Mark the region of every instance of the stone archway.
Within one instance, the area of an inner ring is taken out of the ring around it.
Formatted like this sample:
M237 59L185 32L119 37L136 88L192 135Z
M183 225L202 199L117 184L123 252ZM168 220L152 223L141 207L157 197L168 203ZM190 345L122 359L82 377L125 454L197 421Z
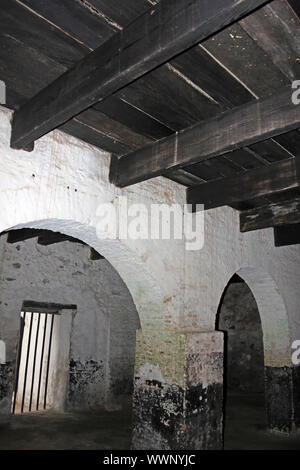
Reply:
M289 326L287 310L282 296L272 277L262 267L243 267L235 272L247 285L250 289L256 302L260 317L263 335L264 364L265 376L265 391L268 426L272 431L277 431L286 433L290 433L293 427L293 408L292 385L292 369L290 347L291 347Z
M42 229L49 230L71 236L81 240L103 255L107 260L119 274L128 288L138 312L142 329L148 329L159 322L161 326L164 324L164 311L165 309L162 296L159 287L148 272L143 264L132 251L119 240L110 238L104 234L99 239L95 227L71 220L53 219L46 219L37 221L23 223L10 227L5 230L13 230L25 228Z
M174 422L168 422L158 423L158 429L154 431L149 426L154 412L152 408L153 403L149 401L149 396L152 392L153 384L161 384L155 394L155 407L168 408L167 415L176 422L176 428L182 425L182 415L177 416L177 410L173 406L172 400L176 400L177 396L170 395L166 397L165 390L174 389L174 383L184 388L184 360L180 361L180 355L184 356L185 350L182 346L183 336L173 331L166 322L165 308L160 290L140 260L125 246L118 240L108 238L105 234L99 238L94 227L88 226L74 221L57 219L48 219L19 224L9 228L4 231L27 228L51 230L65 234L81 240L102 254L115 269L123 280L131 295L140 318L141 328L137 333L134 394L133 399L133 431L134 447L139 448L150 448L159 449L163 447L176 448L178 436L173 430ZM178 361L183 366L178 368Z

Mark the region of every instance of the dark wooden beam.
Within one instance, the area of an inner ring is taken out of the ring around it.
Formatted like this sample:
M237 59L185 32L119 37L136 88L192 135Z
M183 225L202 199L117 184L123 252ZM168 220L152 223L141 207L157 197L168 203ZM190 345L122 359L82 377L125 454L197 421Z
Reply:
M52 313L57 312L61 310L76 310L78 305L74 304L63 304L44 302L38 302L29 300L25 300L22 306L22 310L36 312L47 313L54 312Z
M8 231L7 242L11 244L23 241L29 239L38 237L38 244L46 246L48 245L65 241L70 241L70 242L86 244L80 240L67 235L42 229L37 229L25 228L21 229L12 230Z
M110 176L111 181L121 188L138 182L164 174L172 170L190 165L264 140L300 127L300 106L293 104L291 99L292 91L289 85L271 96L264 99L250 102L220 114L216 117L200 123L122 157L118 161L111 169Z
M80 240L64 234L59 233L59 232L46 231L39 235L38 240L38 244L45 246L62 242L67 241L75 243L85 244L84 242Z
M28 239L38 237L40 231L37 229L23 228L25 229L18 229L7 232L8 236L7 237L7 243L11 244L27 240Z
M274 243L276 247L278 247L290 245L300 244L300 223L296 223L298 224L285 225L285 226L274 227Z
M264 0L196 0L163 0L151 8L121 31L115 34L106 42L80 61L51 84L22 106L14 115L12 127L11 146L18 149L23 148L38 138L67 121L79 113L140 77L146 73L228 25L268 2Z
M300 223L300 196L291 200L274 203L248 210L240 212L240 228L241 232L245 232L260 229L281 225Z
M204 209L209 209L251 199L295 188L300 186L300 158L290 158L290 159L257 169L248 171L242 174L236 176L198 185L187 189L187 202L190 204L204 204Z

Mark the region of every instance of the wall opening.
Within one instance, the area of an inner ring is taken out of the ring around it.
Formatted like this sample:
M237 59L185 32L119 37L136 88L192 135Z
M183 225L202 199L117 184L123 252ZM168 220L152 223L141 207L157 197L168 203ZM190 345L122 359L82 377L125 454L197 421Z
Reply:
M51 359L51 349L52 343L54 322L59 321L58 312L48 313L28 311L21 311L20 320L20 326L19 343L17 356L16 375L12 403L12 414L19 413L43 410L50 408L47 398L48 385Z
M61 327L61 310L76 310L76 305L62 305L47 303L24 301L20 315L20 326L16 361L14 385L12 399L12 414L24 413L29 412L50 409L56 404L56 395L55 391L58 390L58 382L59 377L56 373L58 366L59 343L60 341L59 334ZM68 342L68 337L63 339Z
M247 445L247 433L255 428L261 429L266 428L264 355L263 334L259 310L255 299L249 287L238 275L234 275L224 290L217 314L216 325L217 329L223 331L225 348L224 353L224 432L225 448L235 445L240 441L242 445Z
M99 437L99 441L87 444L101 449L101 438L106 446L107 430L118 447L129 448L131 440L131 419L135 363L136 331L141 327L138 313L129 290L116 270L101 253L79 238L43 229L18 229L9 231L0 237L1 260L0 299L0 332L6 344L7 354L5 368L6 385L0 393L0 405L3 409L3 420L7 410L14 413L13 420L23 426L32 419L40 419L41 442L49 449L49 427L53 426L53 440L60 440L54 427L58 421L74 415L81 421L82 430L89 428ZM86 437L70 433L68 443L61 441L58 445L79 447ZM13 439L9 442L9 434L0 432L0 441L5 448L15 448ZM34 430L28 425L24 431L24 444ZM47 413L47 424L42 411L51 409L51 413ZM27 413L26 419L21 420L20 413ZM22 303L24 298L36 300ZM18 381L13 390L14 376ZM20 354L18 369L18 342ZM47 325L43 347L46 318ZM72 442L78 436L78 442Z

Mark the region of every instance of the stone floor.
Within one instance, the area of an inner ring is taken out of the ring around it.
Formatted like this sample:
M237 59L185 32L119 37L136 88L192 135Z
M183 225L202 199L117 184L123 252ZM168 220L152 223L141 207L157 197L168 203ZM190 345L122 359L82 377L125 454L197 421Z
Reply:
M289 436L271 433L266 427L266 419L264 405L264 399L263 395L230 395L227 397L224 439L224 448L228 450L300 450L300 430Z
M0 426L0 449L13 450L17 449L50 450L73 449L86 450L90 449L119 450L130 449L130 438L131 434L130 411L115 411L111 412L96 409L83 412L72 412L62 413L51 411L12 416L10 424ZM268 432L265 425L264 404L263 396L230 396L227 401L225 435L225 449L245 450L252 449L273 449L300 450L300 431L292 436L281 436Z
M110 412L95 409L90 411L80 412L69 412L63 413L52 411L32 413L28 413L21 415L16 415L11 418L10 424L0 427L0 449L13 450L57 450L68 449L72 450L76 449L83 450L117 450L130 449L131 424L130 413L127 411L116 411Z

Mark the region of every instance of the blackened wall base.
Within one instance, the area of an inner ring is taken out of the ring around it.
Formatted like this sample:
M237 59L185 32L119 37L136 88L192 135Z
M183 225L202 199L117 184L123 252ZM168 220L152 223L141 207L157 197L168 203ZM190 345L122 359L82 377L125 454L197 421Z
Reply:
M99 404L103 406L105 391L105 381L104 366L102 361L98 362L90 360L84 362L71 359L69 367L69 382L67 402L67 409L82 409Z
M292 369L289 367L265 367L266 395L267 420L269 429L276 432L290 433L293 428L293 405L292 382Z
M135 385L135 390L133 404L133 436L132 447L137 450L175 450L185 449L184 424L184 417L183 413L184 409L184 392L182 388L178 386L165 384L155 380L140 384L137 378Z
M223 332L188 332L181 336L182 344L183 360L177 364L177 368L180 372L177 377L178 382L172 385L159 380L153 380L144 374L150 369L148 365L144 367L143 374L135 379L133 406L133 438L132 445L133 449L154 450L195 450L222 449L223 441L223 432L222 428L223 412ZM157 365L151 367L151 375L156 370L156 377L165 377Z
M0 364L0 424L9 420L11 415L11 405L13 389L14 375L14 365L12 362L8 362L5 364Z
M201 385L188 388L186 398L187 413L186 426L186 450L219 450L223 448L223 432L222 428L223 400L223 384L211 384L205 388Z
M295 426L296 428L300 428L300 365L293 367L293 393L294 413L294 420Z

